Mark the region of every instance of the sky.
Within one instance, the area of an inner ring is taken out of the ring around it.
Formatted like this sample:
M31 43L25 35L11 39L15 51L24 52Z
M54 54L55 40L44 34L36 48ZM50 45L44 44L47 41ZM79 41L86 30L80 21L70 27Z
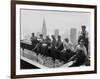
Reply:
M78 33L81 29L82 24L83 25L86 25L86 29L90 34L90 18L91 20L90 15L90 13L86 12L88 13L83 12L79 12L63 11L58 11L46 10L42 10L26 9L21 9L20 11L21 17L20 15L21 20L20 18L21 28L21 36L30 35L31 35L32 32L36 33L39 32L41 33L42 31L43 23L43 19L45 19L46 26L47 30L47 34L49 35L54 34L54 30L57 29L59 29L59 33L62 37L66 37L65 36L69 38L70 34L70 29L72 28L76 28L77 30L77 35Z

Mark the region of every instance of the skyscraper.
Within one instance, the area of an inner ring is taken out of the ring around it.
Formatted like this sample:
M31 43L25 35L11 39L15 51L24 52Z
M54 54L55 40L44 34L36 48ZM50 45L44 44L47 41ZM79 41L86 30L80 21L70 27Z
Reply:
M70 39L72 44L75 45L77 41L76 38L76 30L77 32L76 28L71 28L70 33Z
M39 38L40 32L37 32L36 34L37 38Z
M43 20L42 31L43 37L46 37L47 33L46 23L45 22L45 17Z
M59 29L55 29L54 34L56 38L57 38L57 37L59 34Z

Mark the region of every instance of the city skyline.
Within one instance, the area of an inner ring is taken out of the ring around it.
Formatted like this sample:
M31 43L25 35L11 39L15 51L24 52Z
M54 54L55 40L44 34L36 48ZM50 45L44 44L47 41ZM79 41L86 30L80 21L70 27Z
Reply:
M78 33L81 29L81 25L85 25L88 27L86 28L89 33L90 33L90 13L74 12L67 12L51 11L46 11L42 10L44 11L34 10L27 10L21 9L21 36L30 35L31 35L32 32L34 32L37 36L39 33L42 34L42 29L44 24L46 27L46 35L49 35L56 34L54 33L55 29L59 29L59 35L63 36L62 37L62 38L66 37L70 39L70 32L71 28L73 28L77 29L77 33L76 33L78 36ZM44 20L45 18L45 22ZM77 39L77 36L76 37Z

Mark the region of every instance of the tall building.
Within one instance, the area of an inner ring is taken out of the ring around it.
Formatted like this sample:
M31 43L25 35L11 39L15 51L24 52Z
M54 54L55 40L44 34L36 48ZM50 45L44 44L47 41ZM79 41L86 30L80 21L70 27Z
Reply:
M73 45L75 45L77 42L77 34L76 36L77 32L76 28L71 28L70 31L70 40Z
M46 22L45 24L45 19L43 19L42 31L43 37L46 37L47 33Z
M59 34L59 29L55 29L54 34L56 38L57 38L57 37Z
M40 32L37 32L36 35L37 38L39 38Z

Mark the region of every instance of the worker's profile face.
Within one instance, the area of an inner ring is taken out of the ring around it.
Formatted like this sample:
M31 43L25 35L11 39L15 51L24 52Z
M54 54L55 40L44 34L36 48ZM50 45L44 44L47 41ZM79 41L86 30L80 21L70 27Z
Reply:
M69 41L67 38L66 42L68 43Z
M86 28L84 27L82 27L82 31L85 31Z

